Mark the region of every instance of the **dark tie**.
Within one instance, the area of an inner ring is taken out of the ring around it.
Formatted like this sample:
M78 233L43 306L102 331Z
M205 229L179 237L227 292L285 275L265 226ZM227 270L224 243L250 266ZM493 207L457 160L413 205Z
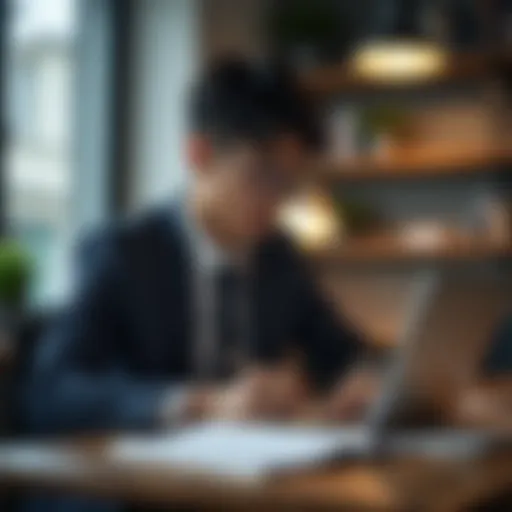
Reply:
M245 342L244 313L246 306L246 299L243 288L243 279L239 271L231 267L222 267L216 277L216 309L218 336L216 375L219 379L228 378L233 375L240 363Z

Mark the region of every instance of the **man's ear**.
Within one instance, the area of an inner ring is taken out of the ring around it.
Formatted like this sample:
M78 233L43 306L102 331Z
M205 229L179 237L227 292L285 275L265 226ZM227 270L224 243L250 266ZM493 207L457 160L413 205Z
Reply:
M189 136L187 143L187 158L189 166L197 172L201 173L206 171L210 165L213 157L213 149L211 143L208 138L202 135L194 134Z

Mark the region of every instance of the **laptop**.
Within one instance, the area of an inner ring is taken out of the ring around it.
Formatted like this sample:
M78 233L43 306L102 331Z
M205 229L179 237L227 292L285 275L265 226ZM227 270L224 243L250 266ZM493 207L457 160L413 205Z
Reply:
M483 271L472 275L463 274L445 275L429 271L420 277L417 293L403 339L397 348L387 373L381 395L370 409L366 420L372 439L370 452L395 450L401 446L411 448L417 439L417 449L421 448L421 439L431 451L436 437L441 449L453 452L462 448L478 452L496 437L488 432L450 429L446 425L446 411L455 406L464 389L478 378L481 362L496 328L511 310L512 302L512 280L490 272Z

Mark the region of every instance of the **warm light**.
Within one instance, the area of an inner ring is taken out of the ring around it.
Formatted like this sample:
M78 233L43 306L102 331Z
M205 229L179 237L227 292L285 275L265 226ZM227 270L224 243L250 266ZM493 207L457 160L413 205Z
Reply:
M446 55L442 48L432 43L410 40L383 41L370 43L357 49L353 58L354 73L367 79L382 81L402 81L426 79L441 73L446 65Z
M281 212L281 223L292 235L300 245L307 249L317 249L331 244L336 237L339 231L337 220L332 210L323 198L314 197L303 197L288 204Z

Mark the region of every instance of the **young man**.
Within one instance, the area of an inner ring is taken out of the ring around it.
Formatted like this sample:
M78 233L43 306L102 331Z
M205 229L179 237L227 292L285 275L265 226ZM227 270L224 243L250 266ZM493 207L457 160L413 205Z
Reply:
M290 80L274 70L234 60L213 66L199 82L192 96L187 153L191 184L182 197L136 221L110 229L84 246L85 272L76 296L48 337L42 341L22 401L26 423L37 432L153 428L211 418L262 418L291 417L308 408L312 390L323 392L330 406L321 413L335 414L352 405L353 392L338 391L336 384L352 367L363 347L355 333L335 316L320 297L300 257L274 227L278 207L298 185L318 142L315 124ZM290 354L300 354L306 379L290 361Z

